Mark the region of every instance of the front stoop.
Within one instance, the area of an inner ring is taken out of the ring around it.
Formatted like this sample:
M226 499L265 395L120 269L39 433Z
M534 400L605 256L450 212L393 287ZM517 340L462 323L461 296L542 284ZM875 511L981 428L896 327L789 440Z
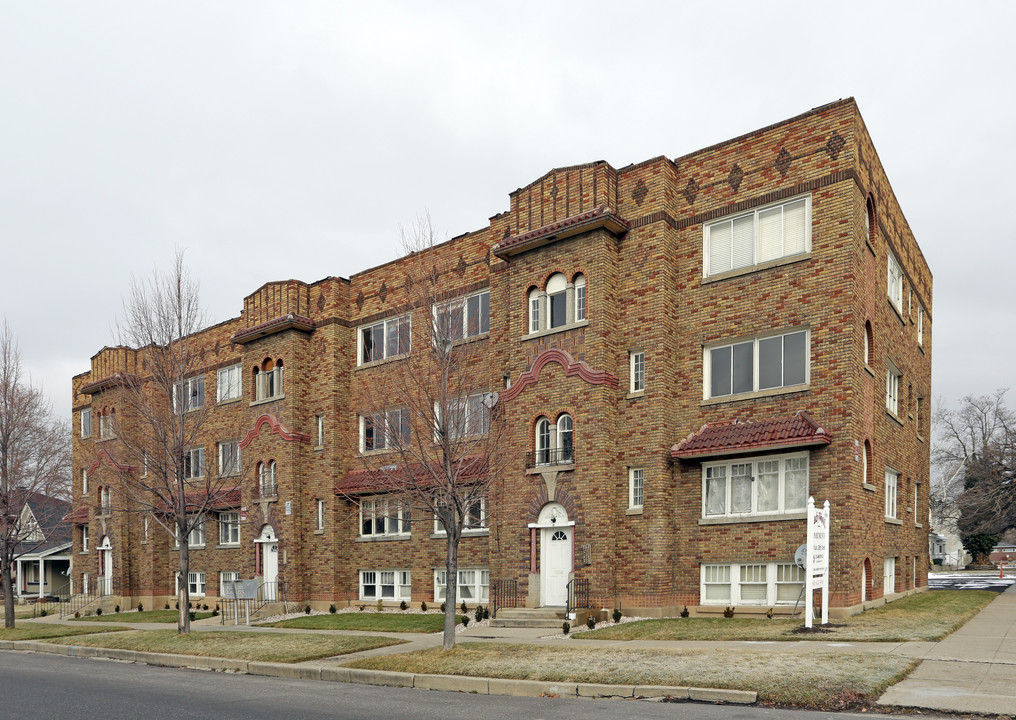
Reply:
M566 618L565 608L545 607L543 608L503 608L498 610L496 618L491 619L490 627L513 628L553 628L560 630Z

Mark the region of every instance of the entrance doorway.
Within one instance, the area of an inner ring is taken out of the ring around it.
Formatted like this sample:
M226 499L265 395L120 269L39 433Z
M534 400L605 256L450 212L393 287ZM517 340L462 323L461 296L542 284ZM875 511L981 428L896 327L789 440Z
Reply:
M573 521L569 521L566 509L558 503L548 503L541 511L537 522L532 527L540 528L540 605L545 606L566 606L568 599L567 585L573 568Z
M99 579L98 594L105 596L112 595L112 548L108 536L104 536L98 550L100 567L102 574Z
M259 538L254 541L260 545L260 549L262 576L262 582L261 599L268 601L275 601L277 597L278 559L278 542L273 529L270 525L265 525Z

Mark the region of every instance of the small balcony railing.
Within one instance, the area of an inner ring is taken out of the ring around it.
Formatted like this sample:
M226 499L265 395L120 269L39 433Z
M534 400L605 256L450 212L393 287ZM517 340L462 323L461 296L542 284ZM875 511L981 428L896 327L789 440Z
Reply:
M537 450L526 454L526 469L544 466L567 465L574 464L574 455L573 448L567 447L565 448L553 448Z
M260 498L273 499L277 498L277 485L274 481L270 483L266 482L260 483Z

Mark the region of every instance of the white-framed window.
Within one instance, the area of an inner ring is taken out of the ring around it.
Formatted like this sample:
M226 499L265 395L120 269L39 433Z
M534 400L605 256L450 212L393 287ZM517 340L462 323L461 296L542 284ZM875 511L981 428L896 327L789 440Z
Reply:
M811 248L811 195L729 217L704 225L704 277L710 276L808 252Z
M869 440L865 439L862 444L862 483L872 484L870 458L870 444Z
M146 514L143 518L143 542L147 542L149 538L150 520L150 516Z
M259 486L261 497L277 497L277 466L274 460L269 461L258 464L258 469Z
M325 501L322 499L316 499L315 529L318 531L323 531L325 526Z
M489 570L485 568L458 569L457 594L459 601L485 603L489 601ZM434 602L440 602L446 598L447 584L447 571L443 569L436 569L434 575Z
M897 518L897 499L898 481L900 473L891 468L886 468L885 475L885 518Z
M240 580L240 573L235 571L221 571L219 574L219 593L221 597L225 593L223 589Z
M902 314L903 310L903 275L902 268L892 252L888 252L887 268L888 278L887 293L888 297L896 309Z
M188 536L188 544L190 548L205 547L205 521L203 520L192 528Z
M216 390L218 402L240 398L242 393L242 385L241 381L242 371L240 364L218 369Z
M239 545L240 541L240 513L236 512L225 512L218 515L219 529L220 536L218 541L222 545Z
M800 600L806 573L793 563L734 563L729 564L705 564L701 566L701 578L700 597L702 605L723 605L727 606L752 605L768 606L781 605L792 605Z
M235 440L223 442L218 444L219 468L219 476L231 476L240 474L241 466L241 460L239 442Z
M99 493L100 503L100 510L103 515L108 515L112 512L111 493L111 488L103 486L105 487L100 487Z
M488 517L486 505L486 497L476 498L466 507L463 530L464 534L483 532L487 530ZM455 519L451 510L447 509L439 513L434 520L434 534L441 535L446 534L445 523L454 524Z
M920 527L919 502L921 482L916 482L914 486L913 507L914 525Z
M895 574L896 574L896 557L884 557L883 576L883 590L885 596L896 592Z
M809 348L810 334L807 329L789 333L761 337L724 345L707 347L704 351L704 398L708 399L806 384L809 380Z
M489 333L490 324L489 289L483 291L438 304L434 307L435 321L435 333L439 337L452 342Z
M184 477L189 479L194 478L203 477L205 473L205 449L202 447L196 447L184 452L183 462L184 466Z
M358 339L358 361L360 365L410 353L411 349L411 320L409 315L403 315L359 328L357 335Z
M394 449L409 444L411 435L411 414L409 408L401 408L360 416L360 451L365 452Z
M81 474L81 491L83 496L87 496L89 492L89 478L87 469L82 469Z
M115 437L115 409L111 409L107 411L100 412L99 417L99 437L103 440L110 439Z
M587 286L585 276L580 273L575 275L570 284L563 273L556 273L547 280L546 289L542 291L534 287L528 294L529 324L529 332L534 333L546 329L563 328L587 319Z
M190 595L197 597L204 596L206 587L205 578L205 572L188 572L188 590ZM175 580L175 594L179 594L179 586L180 574L178 571L174 574Z
M317 438L316 447L323 447L325 438L325 414L316 414L315 419Z
M284 364L282 359L274 360L267 358L254 371L254 379L255 401L262 401L284 396Z
M391 599L409 600L411 596L411 571L397 569L395 570L361 570L359 574L360 600Z
M89 551L89 527L86 525L81 525L81 538L82 548L81 552L86 553Z
M644 470L641 468L629 468L629 508L635 509L642 508L643 504L643 492Z
M199 408L204 406L205 383L204 376L196 376L185 380L175 384L174 388L173 405L175 412L185 412Z
M887 360L886 383L886 395L885 399L886 409L894 415L899 415L899 391L902 374L891 360Z
M536 425L535 448L535 462L536 466L565 464L570 464L574 462L573 442L574 428L571 416L567 414L561 414L556 423L552 423L548 418L541 418Z
M634 393L643 392L645 388L645 355L643 351L630 352L630 392Z
M411 513L410 508L390 498L380 497L361 499L360 506L360 537L407 536L411 534ZM323 529L323 501L319 501L319 510L321 517L319 529Z
M90 408L87 408L80 411L80 437L85 438L90 437L92 433L92 412Z
M443 418L443 424L451 439L456 440L466 437L488 434L490 426L490 395L486 393L478 393L451 401L451 407L444 413L438 405L437 409Z
M804 452L784 455L774 455L723 461L703 464L702 514L704 518L713 518L776 515L805 511L808 493L809 455Z
M920 346L923 346L924 326L924 310L923 305L919 304L918 306L917 323L916 321L917 329L917 341Z

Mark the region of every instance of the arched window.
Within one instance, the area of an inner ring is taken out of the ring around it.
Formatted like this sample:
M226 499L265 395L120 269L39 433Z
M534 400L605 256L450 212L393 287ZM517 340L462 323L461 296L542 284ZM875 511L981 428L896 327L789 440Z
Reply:
M586 320L586 283L584 275L578 273L573 280L575 291L575 321Z
M283 396L283 361L266 358L262 363L253 369L254 391L254 398L259 401Z
M870 196L866 199L865 222L865 237L874 248L875 240L875 230L876 226L874 204L872 197Z
M535 465L548 465L569 464L573 463L573 422L571 416L563 413L554 424L546 417L538 419L535 431Z
M567 282L564 274L558 273L551 276L547 283L547 289L548 313L549 321L548 325L551 329L564 326L567 322Z
M258 473L260 493L262 497L277 497L277 468L275 460L271 460L266 463L259 463L257 469Z
M529 332L532 333L538 332L541 328L540 317L540 292L538 288L532 288L529 292L528 297L529 319Z
M873 486L872 477L871 446L870 441L866 439L863 444L862 451L862 481Z
M872 361L873 343L873 334L871 322L866 320L864 330L864 363L870 366Z

